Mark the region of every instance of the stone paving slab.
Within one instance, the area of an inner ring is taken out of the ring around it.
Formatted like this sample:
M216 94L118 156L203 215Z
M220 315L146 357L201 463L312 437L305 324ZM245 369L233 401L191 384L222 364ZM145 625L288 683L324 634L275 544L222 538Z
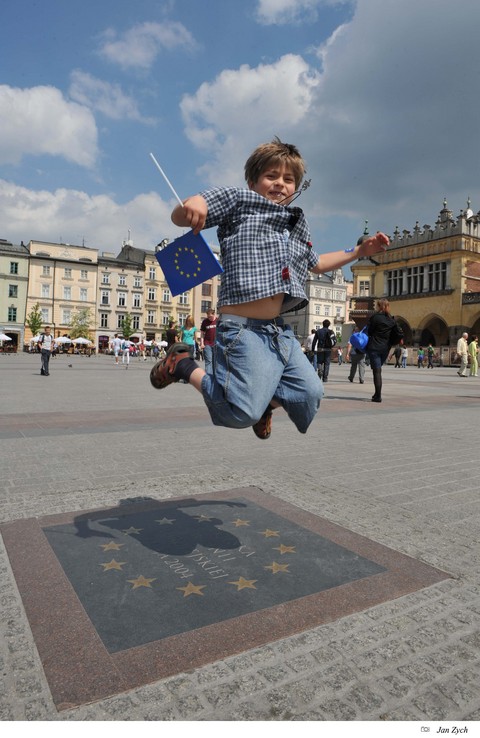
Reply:
M0 519L1 523L116 506L122 500L167 500L250 486L378 544L449 574L449 579L285 637L87 705L57 712L4 543L0 540L0 719L5 720L173 720L466 721L474 723L480 717L480 586L478 470L478 419L480 387L476 378L460 379L453 370L384 369L384 401L380 406L368 401L373 390L369 371L364 386L347 382L347 367L333 367L320 412L306 436L297 433L281 411L274 414L273 438L263 444L248 430L235 432L212 427L201 398L189 387L176 385L159 394L148 386L149 363L131 363L128 371L113 366L110 357L55 359L48 378L40 377L38 356L19 355L0 362L0 398L4 432L31 415L40 425L38 435L1 438ZM68 413L68 428L56 427L58 413ZM83 413L92 412L91 424Z

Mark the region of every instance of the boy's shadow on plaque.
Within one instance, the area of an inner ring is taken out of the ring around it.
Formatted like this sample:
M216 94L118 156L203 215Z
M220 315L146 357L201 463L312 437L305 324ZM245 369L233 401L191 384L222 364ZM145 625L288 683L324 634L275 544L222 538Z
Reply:
M242 542L233 534L218 527L224 523L219 517L202 514L185 513L182 509L212 505L225 505L229 507L247 507L245 503L218 500L200 501L193 499L185 499L170 505L163 503L156 507L151 506L148 510L133 509L129 514L127 505L131 505L137 500L127 499L121 501L117 507L104 510L99 514L87 513L76 517L74 521L75 535L84 538L119 538L100 528L107 528L120 534L129 536L146 547L158 553L180 556L192 553L199 545L208 548L229 550L239 548ZM152 498L141 498L141 507L151 502L157 502Z

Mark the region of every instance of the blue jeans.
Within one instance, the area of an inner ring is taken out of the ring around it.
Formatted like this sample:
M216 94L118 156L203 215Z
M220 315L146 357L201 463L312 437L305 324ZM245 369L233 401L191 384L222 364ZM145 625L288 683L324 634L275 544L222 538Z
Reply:
M205 344L203 350L203 354L205 365L205 372L209 374L213 372L213 346Z
M280 319L269 321L232 316L222 316L217 326L213 363L213 373L204 375L202 382L202 393L214 424L225 427L242 428L252 426L260 419L272 399L276 400L285 410L300 432L305 433L318 410L323 393L322 384L302 350L291 328Z
M316 353L317 361L317 365L316 367L321 375L322 381L327 381L328 379L329 372L331 360L331 349L326 349L328 350L323 350Z
M370 361L370 365L372 369L381 368L383 364L384 364L388 357L389 349L383 351L379 351L375 350L368 351L367 347L367 351Z

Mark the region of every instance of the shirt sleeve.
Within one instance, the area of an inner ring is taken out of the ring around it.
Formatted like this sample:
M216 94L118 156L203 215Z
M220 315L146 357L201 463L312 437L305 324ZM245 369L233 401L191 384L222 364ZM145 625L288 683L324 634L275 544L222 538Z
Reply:
M238 189L229 187L225 188L216 187L199 193L206 201L208 206L208 212L204 228L207 229L211 227L216 226L222 223L236 207L238 199Z

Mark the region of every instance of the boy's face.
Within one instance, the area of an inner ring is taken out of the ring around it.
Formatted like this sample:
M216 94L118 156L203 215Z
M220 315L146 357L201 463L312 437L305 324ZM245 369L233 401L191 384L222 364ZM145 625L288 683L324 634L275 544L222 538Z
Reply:
M275 163L266 167L260 175L258 179L255 183L249 181L249 188L275 203L279 204L288 205L292 198L296 190L295 177L289 165L284 163Z

